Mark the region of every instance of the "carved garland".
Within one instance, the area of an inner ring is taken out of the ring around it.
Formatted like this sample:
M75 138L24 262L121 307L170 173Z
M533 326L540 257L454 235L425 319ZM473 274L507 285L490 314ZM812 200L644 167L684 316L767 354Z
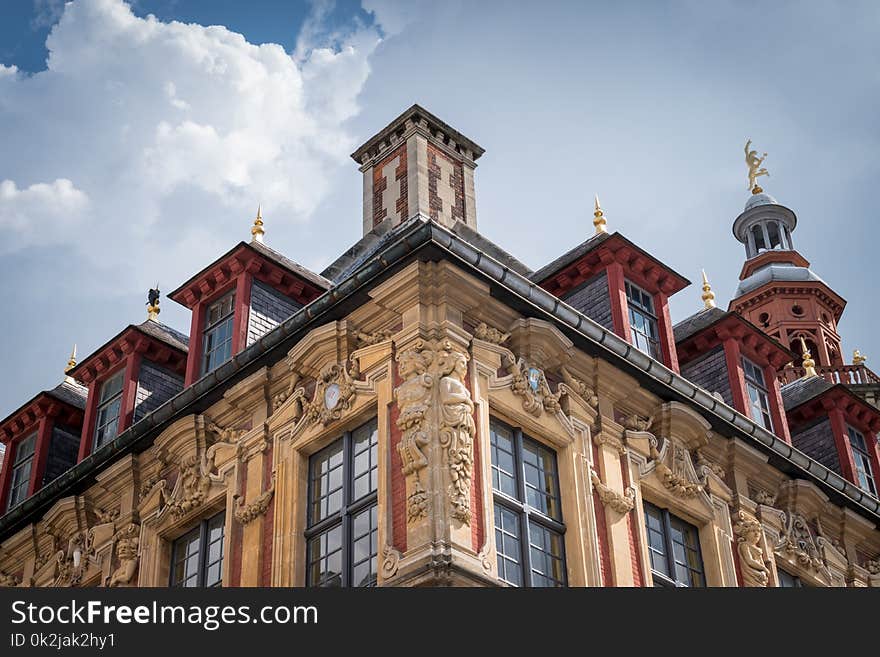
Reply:
M629 512L634 508L635 500L635 491L632 487L628 487L623 494L618 493L602 482L596 471L591 468L590 473L592 483L603 505L610 508L618 513L625 514Z
M236 495L237 504L234 513L235 519L241 524L246 525L266 513L275 491L275 483L273 478L271 486L265 491L257 497L255 501L249 504L245 504L242 497Z

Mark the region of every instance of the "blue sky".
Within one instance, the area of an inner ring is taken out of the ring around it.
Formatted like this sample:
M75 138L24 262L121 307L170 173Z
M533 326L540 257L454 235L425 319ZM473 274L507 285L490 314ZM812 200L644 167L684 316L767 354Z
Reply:
M850 302L840 326L847 358L857 346L872 359L874 328L880 318L871 266L880 237L873 193L880 178L880 6L875 2L504 2L340 2L145 0L78 0L68 5L50 0L10 0L0 6L0 287L5 306L0 358L0 417L60 379L72 342L88 354L127 324L145 320L145 291L157 281L166 293L248 234L256 204L263 202L268 244L318 271L360 236L361 177L347 153L413 102L419 102L486 148L476 175L479 230L535 269L590 235L592 194L599 192L611 228L622 233L695 282L705 266L722 306L730 300L744 256L730 229L748 197L742 146L747 137L769 154L763 187L799 215L793 242L820 276ZM676 321L701 307L696 283L672 299ZM187 312L166 298L161 320L188 331Z

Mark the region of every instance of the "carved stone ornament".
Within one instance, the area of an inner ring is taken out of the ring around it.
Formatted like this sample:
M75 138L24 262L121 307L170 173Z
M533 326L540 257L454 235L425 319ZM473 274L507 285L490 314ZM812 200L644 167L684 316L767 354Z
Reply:
M447 340L443 342L442 348L437 355L438 372L441 376L439 384L440 402L440 445L444 448L450 475L449 496L452 509L451 516L465 524L469 524L471 517L471 484L473 465L473 443L476 430L473 414L474 405L467 387L464 382L467 375L469 357L466 353L455 350L451 342Z
M486 323L482 322L474 328L474 337L477 339L499 345L503 343L510 337L510 333L505 333L495 328L489 327Z
M564 393L563 389L552 393L543 371L538 368L530 366L524 359L514 359L505 354L502 361L505 367L512 374L511 389L514 394L522 398L522 408L535 417L540 417L545 410L553 414L560 410L559 401Z
M434 360L434 348L419 339L412 347L397 354L398 372L403 381L394 391L394 397L398 405L399 414L395 424L401 432L401 438L397 448L402 464L402 471L405 477L413 478L411 486L413 490L407 498L407 514L408 522L412 522L426 516L428 512L428 498L421 480L421 473L428 465L428 460L423 450L429 444L428 413L432 405L432 391L435 381L434 375L428 371Z
M710 472L719 478L724 479L726 475L726 472L723 466L707 458L704 454L702 450L698 449L695 452L696 462L695 464L698 470L706 473Z
M872 575L880 575L880 558L866 561L864 565L865 569Z
M138 552L140 527L136 524L130 523L118 531L114 537L116 541L116 555L120 563L119 567L111 575L108 586L113 587L123 584L128 584L132 579L137 569L139 557Z
M291 372L289 379L288 386L282 391L273 397L273 411L275 411L291 397L297 389L301 380L301 375L297 372ZM299 402L299 413L294 413L294 417L298 420L302 413L301 406L301 402Z
M13 575L0 571L0 588L14 587L18 586L20 582L18 578Z
M371 333L359 332L357 334L357 338L358 348L362 347L371 346L390 339L394 335L394 331L390 329L383 329Z
M67 550L59 550L56 555L57 573L55 585L60 586L68 585L74 587L81 584L87 566L88 556L91 551L91 532L78 532L69 540Z
M383 578L387 579L394 576L397 573L401 556L400 552L392 546L386 544L383 548L383 559L381 567L382 569Z
M813 569L824 573L826 569L826 564L817 546L815 539L807 521L801 516L795 513L785 512L785 529L776 545L775 550L789 558L794 558L801 567Z
M642 416L634 413L628 416L624 419L624 428L629 431L640 432L646 432L651 426L653 422L652 418Z
M599 400L594 390L582 380L572 375L566 367L561 367L560 373L565 384L586 402L591 408L597 408Z
M753 496L754 501L758 504L772 507L775 503L776 495L766 492L767 491L758 490Z
M628 487L623 494L618 493L602 482L597 472L591 468L590 471L591 479L594 489L597 493L602 504L621 514L625 514L629 512L634 508L635 500L635 491L632 487Z
M237 521L243 525L247 525L258 517L265 514L274 495L275 487L275 483L273 478L271 486L261 494L251 503L245 504L242 497L236 496L237 504L234 510L234 516Z
M318 422L325 426L342 417L343 413L351 407L353 400L356 395L351 374L345 362L326 366L318 377L313 398L306 406L304 410L304 416L307 424Z
M621 437L614 435L607 431L598 431L593 438L593 442L598 446L606 445L615 450L622 456L627 454L627 449Z
M651 444L651 457L655 462L655 470L663 485L675 495L685 499L692 498L704 492L704 485L696 480L693 466L689 452L680 445L670 445L672 453L672 465L667 464L658 452L656 446Z
M212 483L213 457L209 461L207 457L203 457L198 454L183 457L180 463L178 478L174 488L171 493L167 493L163 487L162 492L167 506L174 517L180 517L203 504L206 499Z
M739 511L733 529L737 537L737 549L739 557L744 585L748 587L766 587L769 580L770 571L764 560L764 554L761 545L763 534L762 526L757 520L746 515L743 511Z
M119 516L119 509L115 509L107 511L100 509L95 509L95 514L97 518L99 524L105 524L114 522Z

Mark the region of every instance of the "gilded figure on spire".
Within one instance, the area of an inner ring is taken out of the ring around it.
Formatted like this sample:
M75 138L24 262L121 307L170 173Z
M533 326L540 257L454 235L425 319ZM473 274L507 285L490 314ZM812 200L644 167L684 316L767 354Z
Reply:
M751 140L749 139L746 143L744 148L745 156L745 160L749 170L748 176L749 178L749 187L753 194L760 194L763 190L757 183L757 178L761 176L769 176L767 169L761 166L767 156L766 152L759 158L756 150L750 150Z

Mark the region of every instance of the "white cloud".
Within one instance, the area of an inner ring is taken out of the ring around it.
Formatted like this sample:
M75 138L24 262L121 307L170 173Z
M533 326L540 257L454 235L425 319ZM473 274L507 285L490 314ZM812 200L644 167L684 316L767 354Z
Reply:
M262 201L272 242L294 239L297 224L307 221L328 192L328 182L357 143L342 123L357 113L356 99L369 75L368 58L378 42L377 30L356 24L333 34L332 48L319 44L321 5L310 23L310 49L297 59L275 44L256 45L228 29L137 17L123 0L81 0L67 4L47 39L48 69L29 77L0 64L0 180L0 240L7 250L52 244L58 238L69 242L67 253L98 269L124 269L125 274L106 280L115 293L139 290L161 275L166 288L179 282L248 234L249 218ZM34 224L53 228L53 232L33 232ZM186 258L180 258L179 245L186 244Z

